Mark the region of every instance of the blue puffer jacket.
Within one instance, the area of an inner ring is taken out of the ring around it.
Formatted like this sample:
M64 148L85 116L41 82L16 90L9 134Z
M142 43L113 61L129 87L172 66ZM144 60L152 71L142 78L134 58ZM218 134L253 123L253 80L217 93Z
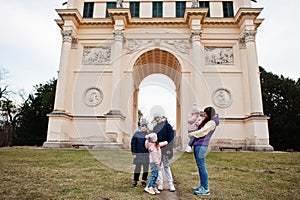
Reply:
M148 151L145 147L145 143L146 139L145 136L147 133L148 132L136 131L133 136L131 140L131 149L132 155L136 155L136 158L133 159L133 164L136 164L149 163L149 155Z

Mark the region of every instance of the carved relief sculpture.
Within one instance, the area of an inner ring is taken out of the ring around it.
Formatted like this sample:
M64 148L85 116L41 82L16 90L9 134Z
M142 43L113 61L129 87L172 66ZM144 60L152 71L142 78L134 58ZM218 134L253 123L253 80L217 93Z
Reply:
M83 55L82 64L85 65L94 65L105 64L109 64L109 63L111 56L111 47L107 46L102 46L104 47L84 47L83 51Z
M150 40L139 40L129 39L127 40L126 41L126 42L124 46L126 48L129 50L129 53L132 53L139 49L140 49L140 47L148 44L154 41Z
M230 64L234 64L233 49L232 47L204 47L205 53L205 64L208 65L213 65Z
M198 0L192 0L192 8L194 8L199 7Z
M122 8L123 6L123 0L116 0L117 2L116 7L118 8Z
M89 88L85 93L83 97L83 99L84 103L88 106L92 106L91 107L99 105L101 103L103 99L103 94L101 90L97 88Z
M175 47L179 52L188 54L189 53L189 49L191 49L191 45L189 40L167 40L164 42Z
M221 108L225 108L230 106L232 102L231 95L229 91L225 89L219 89L214 92L212 97L213 103L217 106Z

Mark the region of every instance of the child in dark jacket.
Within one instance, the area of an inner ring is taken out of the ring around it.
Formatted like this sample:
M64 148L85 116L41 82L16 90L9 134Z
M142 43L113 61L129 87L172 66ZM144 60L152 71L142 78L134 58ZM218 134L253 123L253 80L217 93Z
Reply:
M148 175L149 163L149 155L148 151L145 147L145 143L146 139L145 137L148 133L147 124L145 123L141 123L141 130L136 131L133 136L131 140L131 150L133 158L133 164L135 165L134 174L134 179L132 183L132 187L136 187L138 183L141 171L142 166L143 168L142 181L142 186L146 188L146 183Z

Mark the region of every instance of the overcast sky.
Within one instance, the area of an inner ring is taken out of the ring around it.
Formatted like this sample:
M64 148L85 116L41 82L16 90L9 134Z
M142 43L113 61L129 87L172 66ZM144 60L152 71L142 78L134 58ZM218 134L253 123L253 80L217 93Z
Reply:
M53 19L59 19L55 9L59 8L63 8L62 3L67 0L10 0L2 3L0 9L0 25L1 29L0 34L0 67L6 69L9 73L9 78L7 81L12 89L15 91L23 90L27 94L33 90L33 86L40 83L44 84L53 77L57 78L57 73L61 47L61 39L60 30ZM257 0L259 3L253 3L253 7L263 7L264 9L259 18L265 18L257 33L257 48L259 65L272 72L278 75L283 75L297 80L300 76L300 72L299 68L300 58L299 50L300 44L300 39L299 35L300 31L300 12L298 11L300 4L300 0Z

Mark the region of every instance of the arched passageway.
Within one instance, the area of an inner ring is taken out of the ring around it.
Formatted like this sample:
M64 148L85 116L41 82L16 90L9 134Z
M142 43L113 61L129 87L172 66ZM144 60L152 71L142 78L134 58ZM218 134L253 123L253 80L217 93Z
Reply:
M138 58L135 62L133 68L134 91L133 112L133 118L137 123L138 117L138 99L139 87L143 79L148 76L154 74L162 74L168 76L172 80L175 85L176 101L176 125L177 125L176 129L180 128L181 115L180 102L180 94L181 72L181 68L180 63L174 55L167 51L159 49L154 49L144 53L140 56ZM177 135L175 136L178 138L181 136Z

